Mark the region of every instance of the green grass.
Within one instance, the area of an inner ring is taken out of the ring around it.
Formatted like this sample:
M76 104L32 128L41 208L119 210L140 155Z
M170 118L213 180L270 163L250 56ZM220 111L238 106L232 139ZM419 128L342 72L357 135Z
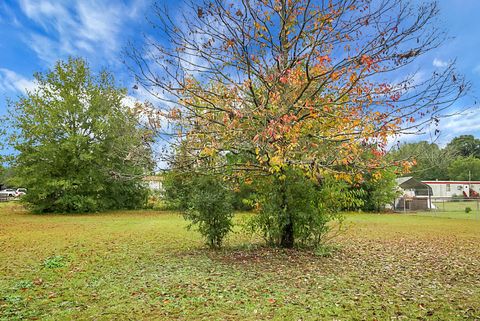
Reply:
M480 222L460 219L446 219L426 216L347 214L347 231L333 241L338 248L331 256L321 257L305 252L263 248L261 242L238 233L229 237L224 250L216 252L205 250L197 233L185 230L186 222L176 213L147 211L121 212L86 215L34 215L27 213L17 204L0 204L0 320L7 320L237 320L391 320L474 320L480 318Z

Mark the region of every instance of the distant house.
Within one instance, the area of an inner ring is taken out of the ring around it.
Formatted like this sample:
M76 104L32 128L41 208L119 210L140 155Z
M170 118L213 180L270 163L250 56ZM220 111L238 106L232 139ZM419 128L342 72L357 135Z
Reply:
M437 198L450 198L456 196L467 198L479 198L480 186L480 181L437 181L421 181L431 187L432 191L432 197Z
M149 189L153 191L162 191L163 189L162 180L163 180L162 176L145 176L143 179Z
M432 192L432 188L428 185L412 177L402 177L396 179L397 184L399 193L399 196L395 199L393 209L396 211L405 211L428 210L433 208L431 200Z

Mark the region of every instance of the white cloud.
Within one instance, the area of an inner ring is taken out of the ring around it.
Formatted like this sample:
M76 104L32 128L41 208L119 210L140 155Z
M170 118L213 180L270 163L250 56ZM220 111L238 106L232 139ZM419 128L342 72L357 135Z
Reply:
M451 139L460 135L476 135L480 130L480 113L476 110L470 110L465 112L441 119L439 125L440 133L442 136L442 141L444 140L447 142L451 140Z
M423 130L416 132L413 130L411 134L405 133L390 137L388 145L390 149L398 144L396 143L409 143L423 141L433 142L437 144L441 147L443 147L454 138L463 135L473 135L478 137L480 132L480 113L476 110L470 109L460 113L454 113L449 116L445 116L441 117L438 126L432 124L423 128Z
M3 68L0 68L0 92L18 92L25 93L28 91L32 91L36 86L35 82L20 75L11 70Z
M39 25L45 31L41 33L28 33L23 40L36 52L39 58L51 64L56 60L68 55L98 57L110 60L116 59L115 54L123 47L125 25L137 19L141 19L141 14L147 6L146 0L132 0L131 3L115 2L104 0L75 0L69 1L47 0L20 0L20 8L27 17Z
M139 101L134 97L129 95L128 95L123 98L122 99L122 104L130 108L134 108L136 103Z
M449 63L440 59L436 58L433 61L433 66L435 67L444 68L448 66L449 64Z

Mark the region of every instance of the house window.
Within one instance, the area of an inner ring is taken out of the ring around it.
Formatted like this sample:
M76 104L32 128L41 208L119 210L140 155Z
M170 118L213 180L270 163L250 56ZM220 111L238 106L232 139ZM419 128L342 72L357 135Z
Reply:
M450 184L446 184L446 191L449 192L451 191L451 188Z

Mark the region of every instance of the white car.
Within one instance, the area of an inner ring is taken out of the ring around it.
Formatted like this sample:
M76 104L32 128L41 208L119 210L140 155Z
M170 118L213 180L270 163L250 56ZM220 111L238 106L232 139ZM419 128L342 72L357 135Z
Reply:
M6 190L1 190L0 192L0 196L13 197L17 196L16 195L16 192L18 192L14 189L4 189Z
M15 193L15 197L19 197L26 194L27 190L28 189L22 188L18 188Z

